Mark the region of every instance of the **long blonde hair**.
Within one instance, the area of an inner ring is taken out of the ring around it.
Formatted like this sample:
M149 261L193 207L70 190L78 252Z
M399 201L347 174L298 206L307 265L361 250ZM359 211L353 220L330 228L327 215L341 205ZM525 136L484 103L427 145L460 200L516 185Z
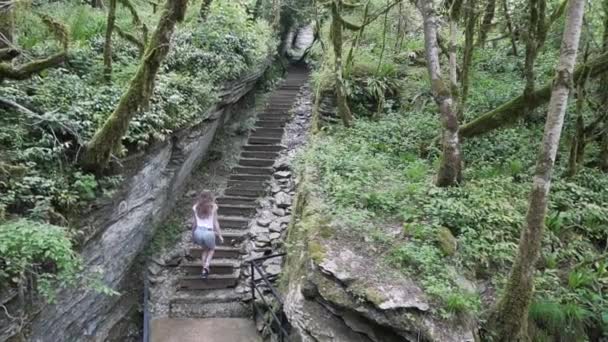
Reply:
M196 206L196 213L199 218L203 219L207 217L212 214L214 208L215 202L215 197L212 192L208 191L203 191L199 196Z

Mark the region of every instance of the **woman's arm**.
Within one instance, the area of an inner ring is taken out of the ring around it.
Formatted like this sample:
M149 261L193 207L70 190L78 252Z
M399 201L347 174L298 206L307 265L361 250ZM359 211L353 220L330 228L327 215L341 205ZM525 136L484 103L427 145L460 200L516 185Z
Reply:
M197 226L197 222L196 215L197 214L193 213L192 218L192 223L191 228L192 232L194 232Z
M214 229L216 233L219 237L221 242L223 242L223 238L221 233L221 229L219 223L217 212L218 207L215 204L214 213Z

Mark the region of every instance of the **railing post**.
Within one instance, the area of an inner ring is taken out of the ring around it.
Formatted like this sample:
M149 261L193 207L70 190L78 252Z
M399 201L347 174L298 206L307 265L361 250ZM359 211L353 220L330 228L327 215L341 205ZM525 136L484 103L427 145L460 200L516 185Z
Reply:
M254 262L256 261L251 261L250 267L251 269L251 273L250 286L252 297L252 307L253 319L255 323L256 321L256 317L255 298L255 281L254 266Z

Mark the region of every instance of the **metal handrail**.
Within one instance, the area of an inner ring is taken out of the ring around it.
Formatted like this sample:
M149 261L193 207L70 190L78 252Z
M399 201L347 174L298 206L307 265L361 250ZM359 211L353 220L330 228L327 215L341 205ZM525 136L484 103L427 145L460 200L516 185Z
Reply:
M258 293L260 298L267 307L272 308L271 307L264 297L263 291L257 286L255 276L255 271L258 271L265 285L269 288L272 295L279 304L278 310L282 311L283 307L283 300L267 277L266 271L257 264L260 261L266 260L286 255L286 253L281 253L257 258L247 261L250 265L251 269L251 283L250 285L251 289L254 320L256 319L256 314L261 311L256 304L256 292ZM272 309L270 311L273 320L277 325L279 329L279 341L283 342L288 335L288 334L284 327L283 317L279 318ZM266 322L263 323L267 326ZM271 330L272 326L270 326Z
M143 302L143 321L144 319L143 326L143 342L150 342L150 315L148 301L149 303L149 282L146 271L149 268L145 267L143 274L144 287Z

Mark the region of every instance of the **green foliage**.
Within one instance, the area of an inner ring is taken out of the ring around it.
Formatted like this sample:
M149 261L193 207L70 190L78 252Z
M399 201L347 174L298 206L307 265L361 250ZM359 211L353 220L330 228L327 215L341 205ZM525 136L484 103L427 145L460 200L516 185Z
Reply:
M106 15L105 11L93 9L87 4L54 2L27 6L18 12L18 44L34 56L45 56L59 48L36 13L44 13L66 24L70 31L69 62L61 68L45 70L41 76L18 82L6 81L0 87L0 96L25 106L42 115L30 117L4 108L0 109L0 158L4 163L23 166L26 172L19 177L11 177L0 183L0 206L11 214L25 215L31 218L59 224L66 224L70 214L78 213L87 202L107 192L119 181L115 178L95 179L78 171L74 164L83 144L91 138L96 130L113 110L126 86L138 67L139 59L137 48L117 35L113 36L113 83L103 82L102 61ZM123 142L125 146L123 153L144 149L156 141L165 141L174 131L195 125L206 119L205 113L216 100L218 87L228 80L233 80L253 68L259 67L276 43L269 26L264 20L253 22L241 19L247 16L244 6L233 2L215 1L205 26L194 20L178 28L174 38L172 50L156 80L155 92L148 110L138 114L132 121ZM120 4L117 13L117 24L125 30L139 34L140 28L134 27L131 14ZM150 5L135 3L136 7L148 28L154 28L159 14L152 15ZM18 57L18 63L32 56ZM191 9L190 13L196 13L198 9Z
M28 276L37 278L41 293L48 299L52 299L55 287L74 284L82 263L73 251L70 239L65 229L60 227L24 220L18 220L4 223L0 225L0 283L2 287L22 284Z

